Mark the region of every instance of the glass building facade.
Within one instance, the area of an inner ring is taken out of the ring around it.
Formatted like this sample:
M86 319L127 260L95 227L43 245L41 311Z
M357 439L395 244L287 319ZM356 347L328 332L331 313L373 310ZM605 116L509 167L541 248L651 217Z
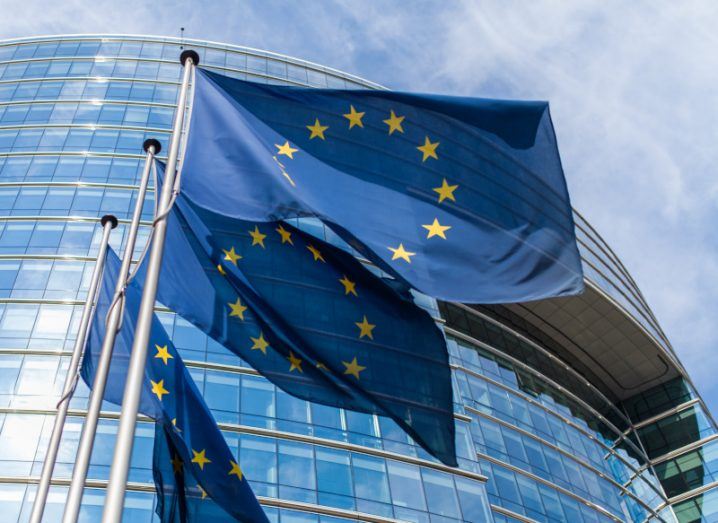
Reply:
M158 310L272 522L332 521L493 522L689 522L718 520L718 435L715 425L636 284L624 266L589 223L576 212L576 224L588 287L584 297L505 306L464 306L419 298L447 332L453 370L459 470L445 467L425 453L388 419L306 403L276 389L240 360L168 310ZM181 71L178 59L181 44L200 53L201 66L252 81L337 88L382 88L375 84L320 66L261 51L201 41L129 36L63 36L0 41L0 523L27 521L100 236L99 217L109 212L121 219L110 244L121 250L144 157L141 144L148 137L159 139L166 152ZM151 459L154 430L146 418L138 424L124 521L155 521ZM99 521L114 444L119 409L106 403L103 409L82 509L81 521ZM60 521L89 391L82 385L73 398L44 521ZM332 242L337 239L317 223L306 219L300 226ZM153 204L150 192L137 251L146 241Z

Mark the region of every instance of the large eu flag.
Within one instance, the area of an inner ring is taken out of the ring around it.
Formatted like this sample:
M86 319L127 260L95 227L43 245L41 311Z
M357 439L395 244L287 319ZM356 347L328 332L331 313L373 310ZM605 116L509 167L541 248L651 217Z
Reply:
M369 90L330 90L267 85L241 81L198 68L194 90L194 101L183 166L182 190L194 203L220 214L250 221L273 221L300 216L317 216L375 264L425 293L443 300L476 303L518 302L579 293L583 288L582 270L576 243L571 208L547 103L492 100Z
M445 339L431 316L414 303L406 285L379 278L349 254L284 222L260 223L230 219L197 207L180 194L169 218L157 298L239 356L284 391L309 401L390 417L430 453L448 465L456 466L451 378Z
M157 513L163 523L235 520L251 523L268 523L267 518L252 491L237 461L230 450L215 421L187 369L157 317L152 320L150 343L139 411L157 421L153 469L158 497ZM134 280L126 289L122 325L116 340L104 399L121 406L142 290ZM113 301L115 287L121 263L114 251L109 248L103 278L81 374L88 386L92 387L105 333L105 319Z

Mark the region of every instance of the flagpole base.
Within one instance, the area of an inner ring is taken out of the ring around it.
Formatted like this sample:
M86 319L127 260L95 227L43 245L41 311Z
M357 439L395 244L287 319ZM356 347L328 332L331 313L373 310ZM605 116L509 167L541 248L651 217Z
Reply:
M118 220L114 215L109 214L105 215L101 218L101 223L103 227L109 222L111 225L111 229L112 229L116 228L118 224Z
M148 138L150 139L145 140L143 144L143 149L146 153L149 152L149 147L154 147L153 155L154 154L158 154L161 150L162 149L161 144L158 140L153 138Z
M200 60L197 52L193 50L184 50L180 55L180 63L184 66L186 63L188 58L192 59L194 65L198 65Z

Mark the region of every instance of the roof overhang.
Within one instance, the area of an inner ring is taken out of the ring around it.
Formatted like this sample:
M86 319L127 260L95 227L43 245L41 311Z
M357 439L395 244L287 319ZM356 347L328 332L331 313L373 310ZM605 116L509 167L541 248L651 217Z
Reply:
M685 375L680 363L636 319L592 282L586 281L586 291L578 296L555 298L526 303L504 305L507 309L544 333L560 345L563 359L577 370L586 369L601 382L594 385L616 399L625 399L681 375Z

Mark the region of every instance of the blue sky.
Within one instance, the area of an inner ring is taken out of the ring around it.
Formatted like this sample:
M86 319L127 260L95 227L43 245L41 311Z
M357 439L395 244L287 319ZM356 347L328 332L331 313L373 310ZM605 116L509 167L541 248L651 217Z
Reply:
M686 2L587 0L579 2L458 1L241 1L223 0L152 2L132 0L62 1L4 0L4 12L15 15L0 18L0 38L62 33L134 33L176 36L183 25L187 36L250 46L299 57L362 76L391 88L504 98L549 99L573 202L616 251L639 284L685 364L714 411L718 414L718 352L714 335L718 306L718 145L718 3L711 0Z

